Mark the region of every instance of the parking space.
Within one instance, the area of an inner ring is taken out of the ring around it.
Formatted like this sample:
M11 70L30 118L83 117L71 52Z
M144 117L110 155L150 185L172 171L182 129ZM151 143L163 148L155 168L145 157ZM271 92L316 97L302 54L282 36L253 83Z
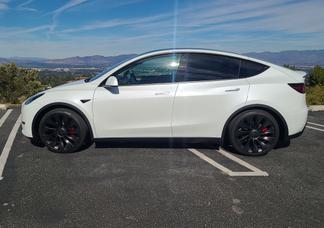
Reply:
M324 125L324 112L310 113L308 126L302 136L291 141L290 147L277 149L262 157L247 157L234 154L210 144L172 144L160 142L114 142L101 145L93 145L89 148L80 152L69 154L54 154L43 148L33 146L28 139L23 136L20 131L16 134L14 126L19 116L19 110L15 109L5 118L6 112L0 112L0 160L4 166L3 178L0 182L0 227L55 227L59 226L70 227L181 227L296 227L321 227L323 223L324 197L324 183L323 179L324 169ZM10 141L10 132L14 139L11 148ZM4 160L6 150L9 158ZM6 118L1 127L1 119Z

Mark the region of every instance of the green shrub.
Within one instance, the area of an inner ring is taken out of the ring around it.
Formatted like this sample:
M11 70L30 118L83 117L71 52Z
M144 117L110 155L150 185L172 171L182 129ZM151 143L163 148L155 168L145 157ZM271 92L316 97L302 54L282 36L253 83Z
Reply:
M310 105L324 105L324 86L318 85L310 87L308 87L306 89L306 96L307 104Z
M20 103L28 97L44 89L46 87L39 80L38 75L38 71L19 68L14 64L10 64L0 65L0 103Z
M316 66L310 74L309 80L309 84L312 86L318 85L322 85L323 87L324 83L324 68L320 67L321 66Z

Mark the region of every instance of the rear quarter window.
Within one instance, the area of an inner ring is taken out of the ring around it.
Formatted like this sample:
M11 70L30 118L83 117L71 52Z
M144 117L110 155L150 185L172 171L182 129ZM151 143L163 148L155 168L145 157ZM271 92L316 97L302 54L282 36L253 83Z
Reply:
M242 78L251 77L259 74L263 72L269 68L269 66L251 61L242 59L241 62L240 72L239 77Z

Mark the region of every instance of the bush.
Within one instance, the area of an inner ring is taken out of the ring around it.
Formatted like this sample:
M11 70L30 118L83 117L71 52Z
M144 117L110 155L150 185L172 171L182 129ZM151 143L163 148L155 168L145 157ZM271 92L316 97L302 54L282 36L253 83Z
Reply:
M0 103L20 103L28 97L44 89L46 87L39 80L38 75L38 71L34 70L30 70L19 68L14 64L10 64L0 65Z
M324 86L318 85L310 87L308 87L306 89L306 96L307 104L310 105L324 105Z
M321 66L316 66L311 73L309 79L309 84L312 86L318 85L322 85L323 87L324 83L324 68L320 67Z

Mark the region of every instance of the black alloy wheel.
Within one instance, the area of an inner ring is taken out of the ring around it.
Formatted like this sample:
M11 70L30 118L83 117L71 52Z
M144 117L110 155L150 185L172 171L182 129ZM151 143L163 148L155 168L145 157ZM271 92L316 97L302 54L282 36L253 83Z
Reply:
M250 110L243 112L234 118L231 122L229 126L229 138L232 145L235 150L239 153L245 155L255 156L264 155L276 146L279 138L279 128L278 124L276 120L272 115L267 112L260 110Z
M41 120L39 126L39 135L41 140L47 148L51 151L61 153L67 153L76 151L81 148L85 140L88 131L87 126L83 119L75 112L69 109L57 108L59 109L54 109L45 114Z

